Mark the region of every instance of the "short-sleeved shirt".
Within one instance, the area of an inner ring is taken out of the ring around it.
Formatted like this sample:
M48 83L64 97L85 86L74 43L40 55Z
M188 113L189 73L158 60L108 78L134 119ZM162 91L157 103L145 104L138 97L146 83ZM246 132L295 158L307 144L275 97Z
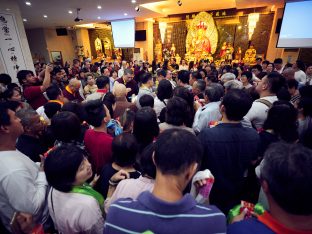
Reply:
M202 165L202 169L209 169L216 179L211 191L210 198L211 204L215 205L225 213L227 213L234 206L240 203L242 197L241 193L244 185L246 172L252 161L258 158L259 137L256 131L251 128L245 128L239 123L221 123L213 128L206 128L199 134L199 138L204 148L204 155Z
M137 200L127 199L122 199L118 200L110 206L104 230L105 234L114 233L142 233L146 231L150 231L154 233L165 233L169 234L186 233L203 233L207 234L212 233L226 233L226 219L223 213L219 209L214 206L205 206L196 204L194 198L189 194L184 195L183 198L176 202L168 202L161 200L153 195L151 192L146 191L140 194Z
M41 106L42 106L49 101L45 98L41 89L41 86L23 86L24 90L23 94L25 98L32 108L35 110Z

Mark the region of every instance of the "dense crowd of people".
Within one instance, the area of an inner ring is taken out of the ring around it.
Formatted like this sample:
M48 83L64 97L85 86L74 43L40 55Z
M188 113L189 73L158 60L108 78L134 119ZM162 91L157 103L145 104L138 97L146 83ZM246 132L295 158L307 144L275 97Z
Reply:
M228 233L232 234L257 233L312 233L312 64L305 64L299 60L292 64L284 64L280 57L271 62L258 58L256 65L233 64L229 66L223 62L217 66L212 62L203 60L198 63L182 61L180 65L173 59L160 64L137 61L108 62L104 61L92 63L90 59L74 59L72 64L35 64L35 73L30 70L20 70L17 74L18 83L14 83L8 74L0 74L0 203L1 233L202 233Z

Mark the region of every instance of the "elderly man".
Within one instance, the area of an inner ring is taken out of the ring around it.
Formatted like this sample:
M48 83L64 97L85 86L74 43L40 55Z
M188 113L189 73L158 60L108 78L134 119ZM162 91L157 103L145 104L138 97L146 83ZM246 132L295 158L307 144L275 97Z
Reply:
M81 82L79 80L75 79L71 79L69 82L69 83L65 88L63 92L63 96L69 100L70 101L77 102L81 102L85 99L80 95L79 90L81 86Z
M127 67L127 62L126 61L122 61L121 67L118 71L118 77L120 78L124 75L124 71Z
M116 80L116 82L123 84L129 89L127 96L128 101L131 101L131 98L133 94L137 95L139 91L139 88L137 83L134 79L133 81L133 71L130 69L125 69L122 77Z
M282 74L285 78L287 80L295 79L295 70L292 68L286 68L282 73Z
M114 86L113 93L115 95L116 99L116 107L114 111L114 115L113 118L115 119L123 115L127 108L135 112L137 111L137 108L135 104L133 103L128 102L126 97L127 95L127 90L126 86L117 82Z

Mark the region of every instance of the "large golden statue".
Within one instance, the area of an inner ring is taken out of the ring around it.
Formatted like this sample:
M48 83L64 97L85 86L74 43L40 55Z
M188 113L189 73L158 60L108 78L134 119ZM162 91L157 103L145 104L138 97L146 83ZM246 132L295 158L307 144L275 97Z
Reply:
M250 45L249 49L246 50L244 58L244 63L246 63L252 65L256 63L256 48L255 50L253 45Z
M208 56L215 53L218 41L218 34L215 22L211 15L206 12L200 12L191 22L189 25L188 30L186 41L187 57L191 58L196 61L198 61L201 59L207 59Z

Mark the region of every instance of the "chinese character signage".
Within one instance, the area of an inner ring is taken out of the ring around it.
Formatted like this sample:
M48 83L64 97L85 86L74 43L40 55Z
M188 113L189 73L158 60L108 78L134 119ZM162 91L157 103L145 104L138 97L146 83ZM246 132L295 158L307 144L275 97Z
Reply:
M21 42L18 31L17 26L14 15L7 13L0 13L0 61L4 64L5 72L7 73L14 79L16 75L19 70L26 69L26 65L21 46Z

